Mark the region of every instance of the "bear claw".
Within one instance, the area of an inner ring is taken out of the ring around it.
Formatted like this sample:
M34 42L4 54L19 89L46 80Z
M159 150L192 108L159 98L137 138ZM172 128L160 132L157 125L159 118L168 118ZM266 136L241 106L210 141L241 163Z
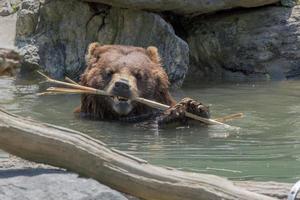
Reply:
M188 121L189 121L187 117L185 116L185 112L187 112L206 118L210 118L209 107L204 105L200 102L198 102L190 98L184 98L179 102L165 111L159 118L158 121L159 125L161 125L173 123L177 123L179 122L180 124L187 125Z

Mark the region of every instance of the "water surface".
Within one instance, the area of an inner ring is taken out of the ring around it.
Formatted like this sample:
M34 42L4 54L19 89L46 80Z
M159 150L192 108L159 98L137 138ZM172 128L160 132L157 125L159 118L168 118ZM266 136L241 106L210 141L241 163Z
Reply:
M153 164L173 167L184 170L222 175L235 180L252 180L294 182L300 179L300 92L300 81L259 83L249 83L204 84L187 84L182 90L172 91L177 100L186 96L202 101L211 107L212 116L216 117L243 111L245 115L244 119L232 121L228 124L241 127L238 132L214 126L206 127L197 126L189 127L181 127L160 130L153 126L137 124L130 124L83 120L76 118L71 111L79 104L79 95L67 95L38 97L35 93L42 89L33 81L16 80L9 78L0 78L0 106L14 113L31 117L38 120L75 129L83 132L101 140L110 146L147 160ZM0 153L0 159L6 154Z

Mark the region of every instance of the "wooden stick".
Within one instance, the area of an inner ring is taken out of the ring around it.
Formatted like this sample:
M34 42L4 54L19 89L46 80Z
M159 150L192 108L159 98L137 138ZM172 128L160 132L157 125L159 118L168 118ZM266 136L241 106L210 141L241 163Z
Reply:
M94 92L83 90L77 89L63 88L55 87L51 87L47 89L48 92L39 93L38 95L49 95L54 94L52 95L59 94L84 94L82 93L89 94L95 94ZM236 114L232 114L214 119L216 121L224 123L224 122L232 120L241 118L243 117L243 113L234 113ZM162 104L158 103L150 106L159 109L163 108L168 110L169 106ZM149 103L146 99L140 98L139 97L138 101L144 104L149 104ZM68 80L78 84L70 79ZM152 100L151 102L153 102Z
M42 93L37 93L38 96L43 96L50 95L54 95L65 94L67 93L59 92L40 92Z
M60 93L75 94L85 94L83 93L90 94L96 94L92 91L89 91L78 89L63 88L55 87L51 87L46 90L49 92L56 92Z
M65 77L65 80L69 82L70 83L74 83L72 84L80 85L78 83L67 77Z
M240 117L240 113L232 115L226 116L222 118L216 120L212 119L203 118L197 115L187 112L186 111L185 115L190 118L197 120L210 125L224 125L224 123L221 123L234 117L236 117L234 118ZM96 94L92 91L89 91L77 89L61 88L55 87L51 87L46 90L52 94L85 94ZM169 108L170 108L170 106L156 102L142 98L136 98L135 101L142 103L149 106L150 107L155 108L161 110L165 110ZM42 95L45 95L49 93L47 93L42 93Z
M69 83L52 79L44 74L42 72L38 71L39 74L46 78L47 81L53 83L59 84L79 89L77 93L85 93L101 95L107 96L111 96L111 95L104 91L89 87L83 86L80 85L76 83L77 84ZM192 119L197 120L206 124L211 125L220 125L228 127L233 127L231 126L215 120L201 117L188 112L185 112L186 117L188 117ZM161 110L165 110L169 108L170 108L170 106L157 102L143 98L138 97L138 98L133 99L133 100L144 104L149 106L150 107L155 108ZM70 91L70 89L66 91L66 88L56 88L56 90L53 88L48 91L53 92L63 92L70 93ZM72 93L76 93L74 90ZM83 91L79 91L80 90L85 90Z
M213 119L205 118L199 116L188 112L185 112L185 116L192 119L202 122L209 125L220 125L228 127L232 127L232 126L225 124L221 122L217 121ZM136 98L135 101L142 103L151 107L154 108L161 110L165 110L170 108L170 106L153 101L147 99L141 98Z
M224 122L229 121L235 119L243 118L244 117L243 113L236 113L234 114L233 114L217 118L215 120L220 122Z
M41 72L39 71L37 71L38 73L44 77L45 77L47 82L54 83L67 86L74 88L90 91L94 92L96 94L109 96L109 94L108 94L104 91L95 89L95 88L88 87L77 84L74 84L61 81L55 80L47 76Z
M62 90L58 89L58 88L51 87L46 90L49 92L44 92L36 94L40 96L50 95L67 94L95 94L92 92L87 91L83 90L73 89L61 88L65 90ZM242 118L244 116L243 113L234 113L236 114L232 114L225 116L213 119L216 121L224 123L224 122L229 121L236 119ZM162 104L160 105L164 106L166 105ZM166 108L167 110L167 107Z

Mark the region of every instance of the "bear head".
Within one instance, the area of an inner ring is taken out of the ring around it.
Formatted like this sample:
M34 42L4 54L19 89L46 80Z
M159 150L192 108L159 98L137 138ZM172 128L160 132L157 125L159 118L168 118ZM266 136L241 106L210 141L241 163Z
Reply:
M101 45L97 43L93 43L89 45L86 57L87 66L81 77L81 84L87 86L106 91L106 92L112 96L89 95L86 94L82 95L81 104L81 113L97 118L104 119L117 119L123 116L132 116L144 114L153 109L134 101L135 98L140 97L156 101L165 104L172 105L174 102L168 91L169 83L167 74L161 66L160 59L157 48L151 46L145 49L138 47L118 45Z

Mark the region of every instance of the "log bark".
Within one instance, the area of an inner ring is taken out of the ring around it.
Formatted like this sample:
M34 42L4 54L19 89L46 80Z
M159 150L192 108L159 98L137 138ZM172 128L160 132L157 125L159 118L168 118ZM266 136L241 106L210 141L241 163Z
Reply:
M294 184L289 183L273 182L264 182L246 181L237 181L233 183L238 186L246 189L249 191L250 191L268 196L273 197L277 199L283 200L287 199L288 194L290 191L293 185Z
M145 161L121 152L115 149L110 149L103 143L79 132L65 128L38 122L25 118L13 115L5 111L0 109L0 148L12 154L28 160L64 168L82 175L93 178L104 184L122 192L145 199L154 200L229 200L237 199L242 200L272 200L273 198L243 189L227 179L212 175L185 172L174 169L160 167L149 164Z

